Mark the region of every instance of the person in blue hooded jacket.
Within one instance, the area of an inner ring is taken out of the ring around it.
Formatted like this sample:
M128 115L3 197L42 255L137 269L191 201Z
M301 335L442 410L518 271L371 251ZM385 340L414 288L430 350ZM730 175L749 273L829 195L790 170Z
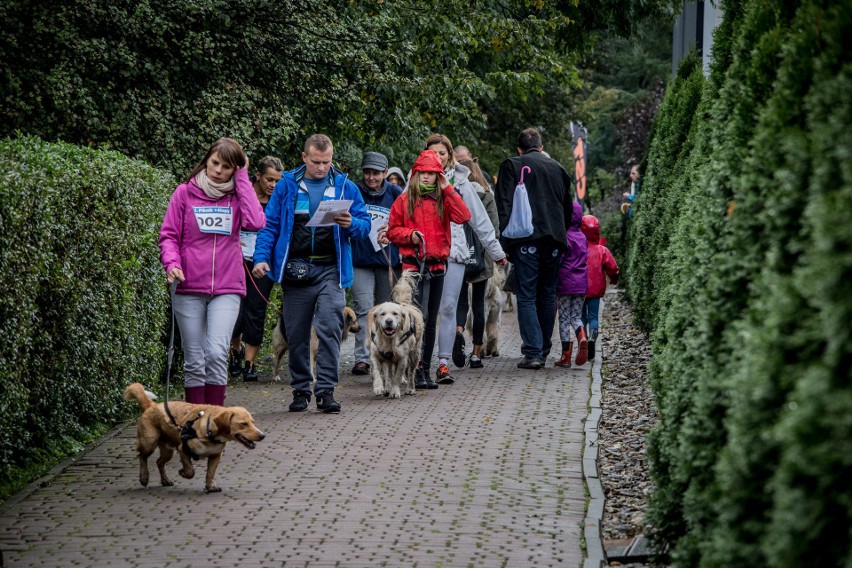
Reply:
M402 192L402 188L387 181L388 167L387 157L378 152L368 152L363 155L361 165L363 180L358 186L371 218L372 227L368 238L352 241L354 273L353 285L351 289L352 299L360 329L355 335L355 361L352 371L352 375L368 375L370 370L370 356L367 344L367 313L373 306L391 300L392 282L399 278L401 266L398 249L386 239L384 234L387 227L391 207L396 199Z
M331 140L323 134L314 134L306 140L302 154L304 165L286 173L276 185L266 210L266 226L257 234L253 274L258 278L267 274L282 286L282 310L285 315L285 331L289 348L289 367L293 400L289 407L290 412L307 411L311 398L310 334L312 324L317 331L316 381L313 390L318 410L325 413L339 413L342 407L334 398L333 391L338 383L340 346L345 302L345 288L352 286L353 274L351 240L367 238L372 224L359 190L346 174L332 167L333 147ZM348 210L337 213L331 225L309 226L308 221L313 217L321 202L330 200L352 200Z

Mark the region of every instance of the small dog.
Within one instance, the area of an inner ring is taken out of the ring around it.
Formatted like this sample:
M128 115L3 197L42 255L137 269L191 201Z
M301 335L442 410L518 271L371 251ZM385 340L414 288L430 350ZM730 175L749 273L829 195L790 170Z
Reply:
M506 280L506 274L500 267L495 265L493 273L488 282L485 297L485 311L486 321L482 356L487 357L500 357L498 346L500 327L504 308L507 301L507 293L502 290ZM466 331L470 334L472 330L472 312L469 311L466 322Z
M192 404L181 401L170 401L168 407L178 426L171 422L162 403L153 403L153 393L148 393L140 383L133 383L124 390L124 399L137 401L143 410L137 429L136 448L139 454L141 484L147 487L149 480L148 458L159 448L157 463L162 486L174 486L165 470L165 464L173 458L174 450L178 449L182 468L178 473L187 480L195 476L192 460L207 457L207 469L205 483L205 493L222 491L215 482L214 477L227 441L237 441L250 450L255 448L255 443L264 439L266 435L255 426L251 415L244 407L224 407L209 405Z
M274 378L278 379L281 366L281 360L288 350L288 342L286 336L286 328L283 320L283 316L279 315L277 324L273 332L272 342L274 366L273 373ZM349 333L357 333L361 328L357 321L357 317L353 309L347 306L343 308L344 323L341 341L345 341L348 337ZM315 377L315 368L316 356L318 348L318 340L315 329L311 327L310 359L312 372Z
M403 387L406 395L415 395L415 373L420 359L424 329L424 323L421 311L412 302L417 279L414 272L406 271L394 287L392 294L393 301L374 306L368 313L369 344L374 395L400 399Z

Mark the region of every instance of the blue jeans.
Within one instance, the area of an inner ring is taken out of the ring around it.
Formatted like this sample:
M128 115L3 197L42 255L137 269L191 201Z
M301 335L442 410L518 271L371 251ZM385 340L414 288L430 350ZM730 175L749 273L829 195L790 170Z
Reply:
M598 318L599 312L600 298L586 298L583 308L582 320L584 327L586 327L587 336L593 337L591 331L599 328L599 323Z
M514 266L516 281L515 291L520 332L523 343L521 351L528 358L544 360L548 355L552 345L551 338L556 317L556 289L560 255L555 243L549 239L544 239L513 247L511 255Z

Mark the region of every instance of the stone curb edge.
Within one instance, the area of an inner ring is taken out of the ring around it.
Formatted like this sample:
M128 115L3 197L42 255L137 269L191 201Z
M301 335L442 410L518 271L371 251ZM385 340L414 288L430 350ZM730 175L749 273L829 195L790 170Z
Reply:
M26 499L33 493L39 489L50 485L56 477L60 475L71 466L103 443L116 437L129 427L136 425L136 421L126 421L118 424L106 432L96 440L89 443L81 450L55 466L45 474L32 482L26 486L20 491L2 503L0 503L0 517L9 509Z
M582 568L602 568L608 564L602 538L601 525L604 512L605 497L599 477L598 462L598 428L601 417L602 378L601 374L602 356L601 342L602 332L599 331L597 348L590 372L592 377L590 388L589 411L584 427L585 441L582 460L584 478L589 492L589 501L584 522L584 535L587 555ZM603 320L605 301L601 298L599 320Z

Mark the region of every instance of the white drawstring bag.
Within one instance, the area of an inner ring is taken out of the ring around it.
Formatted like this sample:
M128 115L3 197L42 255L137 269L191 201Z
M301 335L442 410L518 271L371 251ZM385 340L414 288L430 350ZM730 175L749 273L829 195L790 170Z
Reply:
M513 201L512 211L507 225L501 234L503 237L511 239L524 238L533 234L532 214L527 191L524 182L524 171L531 171L530 166L523 166L521 170L520 181L516 186Z

